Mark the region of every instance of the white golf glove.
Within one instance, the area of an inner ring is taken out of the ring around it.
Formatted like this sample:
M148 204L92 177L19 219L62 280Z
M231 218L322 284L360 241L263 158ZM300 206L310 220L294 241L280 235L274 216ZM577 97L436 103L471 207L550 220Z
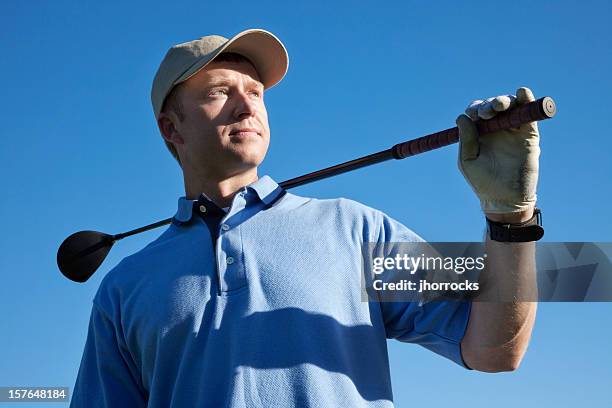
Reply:
M539 136L536 122L527 123L518 128L497 131L480 138L475 123L471 120L489 119L511 107L536 100L529 88L519 88L515 95L507 95L471 102L464 114L458 117L456 122L459 129L460 141L458 164L460 170L480 200L482 210L486 213L499 214L520 212L534 207L536 200L536 189L538 178Z

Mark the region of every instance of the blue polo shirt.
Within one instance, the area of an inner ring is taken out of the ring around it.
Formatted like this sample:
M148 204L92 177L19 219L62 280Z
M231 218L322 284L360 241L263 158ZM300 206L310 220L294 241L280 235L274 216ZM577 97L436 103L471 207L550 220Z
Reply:
M393 405L386 338L393 338L423 346L463 366L459 347L469 318L470 302L391 303L363 302L361 296L361 246L363 242L414 242L423 240L406 227L377 210L347 199L318 200L288 193L267 175L237 192L227 213L202 196L194 202L181 197L172 224L154 241L136 253L123 259L103 280L94 299L87 339L70 407L156 407L389 407Z

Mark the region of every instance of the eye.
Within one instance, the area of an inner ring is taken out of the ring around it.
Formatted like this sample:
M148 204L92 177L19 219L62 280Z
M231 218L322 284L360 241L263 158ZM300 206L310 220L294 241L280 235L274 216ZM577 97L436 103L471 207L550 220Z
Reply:
M262 92L258 90L253 90L249 91L249 94L257 98L260 98L262 96Z
M219 88L215 89L212 89L209 93L210 96L218 96L227 95L228 93L227 89Z

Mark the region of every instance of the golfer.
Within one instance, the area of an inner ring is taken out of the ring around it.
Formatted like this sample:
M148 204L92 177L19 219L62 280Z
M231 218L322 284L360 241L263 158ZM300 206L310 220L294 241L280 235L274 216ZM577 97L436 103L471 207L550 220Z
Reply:
M121 262L105 276L94 298L87 339L72 398L71 407L177 407L391 407L393 403L386 339L419 344L466 369L493 372L516 370L527 348L536 312L535 302L493 303L470 301L403 302L366 302L361 300L362 243L421 242L420 236L382 212L347 199L320 200L287 193L273 178L257 173L271 142L264 93L282 79L288 68L288 54L279 39L267 31L252 28L229 39L212 35L171 47L154 77L151 95L154 114L165 143L183 171L185 191L172 222L159 238ZM488 269L501 272L505 287L520 289L533 281L534 234L539 141L536 123L492 134L480 140L473 119L488 118L517 104L535 100L530 90L521 87L515 94L474 102L458 120L460 138L459 168L480 200L488 226L486 245ZM404 369L417 370L406 360Z

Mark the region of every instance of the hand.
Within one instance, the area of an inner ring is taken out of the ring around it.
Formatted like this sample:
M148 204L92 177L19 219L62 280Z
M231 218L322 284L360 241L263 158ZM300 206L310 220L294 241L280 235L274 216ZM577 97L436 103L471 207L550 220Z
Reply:
M536 100L529 88L519 88L515 95L507 95L472 102L463 114L458 117L456 122L459 129L460 141L458 164L460 170L480 200L481 206L487 217L494 221L507 222L519 222L530 218L536 203L536 190L538 178L539 134L536 122L527 123L518 128L497 131L480 138L474 120L492 118L498 113L509 109L516 105L527 103Z

